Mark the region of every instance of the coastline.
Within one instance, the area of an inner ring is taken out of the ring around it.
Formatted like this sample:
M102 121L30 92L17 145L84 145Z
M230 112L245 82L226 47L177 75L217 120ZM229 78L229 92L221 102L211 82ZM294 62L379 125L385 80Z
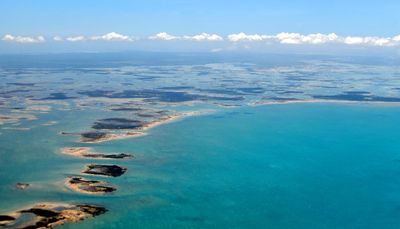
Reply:
M82 138L78 141L81 143L99 143L116 140L146 136L149 130L158 126L166 124L173 122L178 121L187 117L191 117L201 115L208 114L216 110L200 110L198 111L192 111L184 112L166 116L146 123L140 127L133 129L127 130L126 132L114 133L105 133L105 135L99 138L92 139L86 138Z
M252 102L245 104L251 107L261 106L276 105L292 104L301 103L322 103L330 104L334 103L341 104L366 104L389 105L400 106L400 102L394 102L374 101L362 101L342 100L336 100L316 99L310 99L302 100L297 100L277 101L264 101Z

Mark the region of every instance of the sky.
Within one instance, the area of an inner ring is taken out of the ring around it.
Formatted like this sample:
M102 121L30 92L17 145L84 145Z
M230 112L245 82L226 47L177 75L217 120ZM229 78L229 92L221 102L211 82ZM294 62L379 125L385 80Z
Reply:
M400 46L400 19L399 15L400 1L396 0L373 1L369 0L331 0L327 1L315 0L246 0L98 0L0 0L0 53L15 52L55 52L135 50L166 51L206 51L215 52L229 50L336 50L338 46L346 50L358 50L373 49L398 50Z

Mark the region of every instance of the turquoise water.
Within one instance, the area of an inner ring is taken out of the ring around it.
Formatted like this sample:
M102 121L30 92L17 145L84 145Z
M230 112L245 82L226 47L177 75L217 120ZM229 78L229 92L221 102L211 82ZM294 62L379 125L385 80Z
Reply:
M88 161L57 154L58 148L66 146L79 145L74 137L61 137L56 134L60 129L77 129L81 126L87 126L96 114L89 112L55 112L43 118L50 120L60 120L59 124L50 127L38 126L27 132L3 131L0 140L1 149L0 184L0 209L16 209L39 200L47 201L86 202L104 205L109 209L108 213L99 217L74 224L69 224L60 228L308 228L400 228L400 220L400 107L394 105L338 104L310 103L300 104L272 105L221 110L213 114L192 117L152 129L149 135L141 138L120 140L94 145L95 149L104 152L134 152L135 159L117 163L128 167L128 174L108 181L118 186L118 192L108 196L93 196L78 194L65 189L62 182L66 175L77 174ZM21 181L31 182L34 186L27 192L12 189L13 184Z

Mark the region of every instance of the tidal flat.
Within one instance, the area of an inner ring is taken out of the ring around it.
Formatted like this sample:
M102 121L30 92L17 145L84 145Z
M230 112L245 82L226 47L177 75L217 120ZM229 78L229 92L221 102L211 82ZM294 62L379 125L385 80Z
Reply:
M400 74L400 65L365 59L352 61L338 57L296 57L288 61L284 57L246 58L240 62L228 57L206 60L174 54L174 63L166 57L153 54L154 61L145 64L134 54L126 60L79 62L81 53L73 58L59 63L50 60L41 65L22 59L17 63L0 58L0 228L17 228L21 225L68 228L163 228L256 228L264 224L271 228L398 228L400 221L397 209L400 198L396 188L399 184L399 156ZM65 218L71 211L79 218Z

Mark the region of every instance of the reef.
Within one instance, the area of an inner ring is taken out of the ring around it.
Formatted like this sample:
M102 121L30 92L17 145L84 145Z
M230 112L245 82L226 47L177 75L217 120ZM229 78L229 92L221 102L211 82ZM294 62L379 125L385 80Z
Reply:
M67 179L66 183L67 187L68 187L74 191L87 194L101 194L110 193L116 191L116 188L110 186L105 182L94 180L88 180L81 177L71 177Z
M24 190L30 187L30 184L26 183L19 183L21 182L18 183L14 186L18 189Z
M89 164L91 165L87 165L87 169L82 172L84 173L94 175L99 175L106 176L117 177L123 175L126 171L128 169L115 165L109 165L93 164Z
M81 133L81 142L94 142L101 141L103 139L108 138L108 134L104 132L92 131L88 132Z
M49 203L40 203L28 208L21 210L16 211L11 213L7 215L0 215L0 226L4 228L24 228L28 229L43 228L52 228L56 226L62 225L66 223L73 223L103 214L108 211L106 208L99 206L84 204L73 205L71 204Z
M102 119L98 120L93 124L92 128L95 129L114 129L112 130L119 129L134 129L139 128L143 126L143 122L138 120L134 120L123 118L105 118L107 119Z

